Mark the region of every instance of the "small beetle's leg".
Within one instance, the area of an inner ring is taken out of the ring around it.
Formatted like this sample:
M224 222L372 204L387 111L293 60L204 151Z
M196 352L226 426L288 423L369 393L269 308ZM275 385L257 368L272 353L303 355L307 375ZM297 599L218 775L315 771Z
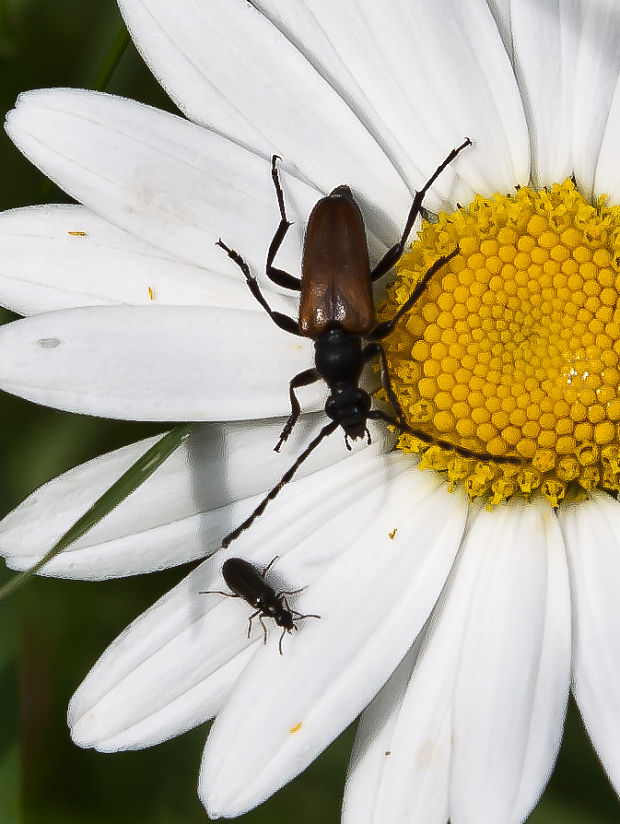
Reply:
M398 420L405 422L405 417L397 397L393 389L389 372L386 355L380 344L375 342L367 345L363 350L362 355L365 363L374 357L378 356L380 358L382 386L386 393Z
M288 221L285 209L284 198L277 168L276 161L281 158L277 155L272 156L271 174L276 192L281 219L278 227L269 247L266 265L266 273L270 280L279 285L293 290L300 291L301 287L301 280L278 268L273 266L274 259L292 223Z
M431 278L460 251L458 247L447 255L440 257L427 271L410 296L391 319L378 324L372 332L366 336L368 340L380 340L387 336L393 329L404 314L406 314L417 301L426 288Z
M277 597L281 597L284 604L287 610L292 614L301 615L298 611L292 609L288 600L287 595L297 593L303 591L304 588L297 590L289 592L279 592Z
M287 598L286 597L287 594L295 594L303 591L306 587L300 589L286 593L284 592L279 593L278 596L282 596L283 601L288 611L295 615L300 619L311 617L316 618L320 618L320 616L315 614L303 614L291 608Z
M280 557L277 555L272 558L272 559L267 566L263 569L261 573L261 577L265 578L266 574L275 562Z
M304 371L295 376L290 382L289 387L289 392L291 407L291 413L282 431L278 442L274 448L274 451L279 452L282 445L288 438L292 430L300 415L301 407L294 390L303 386L309 385L321 379L321 377L316 369L312 368Z
M238 252L229 247L220 239L215 244L223 249L233 261L237 264L244 274L248 287L256 299L269 315L278 327L290 333L300 335L298 322L289 316L271 309L261 290L257 280L251 273L248 265Z
M414 428L400 422L395 418L380 410L371 410L368 414L368 419L382 420L398 429L402 432L413 435L420 440L430 445L437 445L447 450L451 450L462 457L485 461L491 461L502 464L522 465L528 462L515 456L497 456L483 451L479 452L472 450L436 437L422 430Z
M290 596L304 591L307 587L303 587L292 591L281 591L276 594L277 599L278 598L282 597L286 604L287 608L291 609L290 608L287 601L286 596Z
M316 614L302 614L295 610L289 610L290 612L296 616L296 620L301 620L307 618L315 618L319 619L322 617Z
M283 629L282 633L279 640L279 651L280 655L283 655L282 644L283 639L285 634L287 630Z
M263 621L262 615L259 614L259 621L262 627L264 634L264 645L268 644L267 643L267 629Z
M261 610L259 609L254 612L249 618L248 635L247 633L248 640L250 637L252 626L252 622L255 618L261 614Z
M420 211L425 194L441 173L457 156L461 151L472 144L471 139L467 138L460 146L452 150L421 189L416 192L400 241L388 250L372 271L370 280L373 282L388 272L398 261L403 253L405 245L414 223Z
M226 548L246 529L251 525L254 520L262 514L269 502L274 499L281 490L293 477L297 470L324 438L331 434L339 425L338 421L332 421L325 426L321 430L282 477L278 483L268 492L261 502L242 524L225 536L222 541L222 546Z

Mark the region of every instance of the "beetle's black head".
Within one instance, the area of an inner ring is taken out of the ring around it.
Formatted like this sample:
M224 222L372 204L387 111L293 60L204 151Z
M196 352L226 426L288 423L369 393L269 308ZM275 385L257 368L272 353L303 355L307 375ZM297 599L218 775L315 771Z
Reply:
M330 194L330 197L340 197L349 200L353 201L353 195L349 185L343 184L334 189Z
M358 387L352 386L346 386L333 391L326 401L325 410L326 414L340 425L348 438L355 439L363 437L366 431L368 413L371 405L371 399L368 393Z
M275 623L279 626L285 628L289 632L295 628L293 619L292 614L289 610L282 608L274 617Z

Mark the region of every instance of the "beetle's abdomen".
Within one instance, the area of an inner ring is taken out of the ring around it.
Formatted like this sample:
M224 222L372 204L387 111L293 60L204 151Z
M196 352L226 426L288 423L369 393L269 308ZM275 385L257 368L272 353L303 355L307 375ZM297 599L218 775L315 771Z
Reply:
M370 281L370 269L365 230L362 215L348 187L342 185L317 203L310 215L305 238L302 266L302 284L299 321L301 330L306 336L315 337L320 334L331 324L341 326L346 332L363 335L371 331L375 323L375 313Z

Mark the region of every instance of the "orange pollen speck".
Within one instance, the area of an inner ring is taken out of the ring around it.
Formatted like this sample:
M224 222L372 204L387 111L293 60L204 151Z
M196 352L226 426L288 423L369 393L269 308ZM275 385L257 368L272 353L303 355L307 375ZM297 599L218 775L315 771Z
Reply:
M440 213L438 222L424 224L412 249L401 260L380 318L391 318L438 256L460 249L433 279L421 297L384 342L392 384L409 425L437 438L473 451L479 458L466 458L406 434L399 438L399 448L422 453L421 468L430 467L446 473L450 486L463 483L471 499L483 496L491 507L517 494L541 493L554 507L570 492L580 494L596 488L620 491L620 310L617 305L620 289L620 207L606 207L604 195L594 206L586 202L571 180L537 192L525 186L510 196L477 197L470 205L451 214ZM496 463L492 458L513 455L521 464Z
M291 728L290 727L289 733L293 734L297 732L301 729L302 725L302 722L298 722L298 723Z

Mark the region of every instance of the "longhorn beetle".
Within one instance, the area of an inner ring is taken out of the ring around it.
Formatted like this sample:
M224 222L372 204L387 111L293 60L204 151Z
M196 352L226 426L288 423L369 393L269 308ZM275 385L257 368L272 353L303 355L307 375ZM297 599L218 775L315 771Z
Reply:
M315 366L294 376L289 385L291 412L274 449L278 451L290 434L300 414L300 405L294 390L323 379L331 391L324 407L329 421L246 520L223 539L222 546L226 547L259 516L321 441L341 425L345 434L345 445L350 449L349 440L369 436L367 420L381 420L430 444L436 444L465 457L507 463L521 463L519 458L472 451L409 426L392 387L384 351L378 342L390 333L403 315L412 308L433 276L459 252L458 247L432 264L407 300L390 320L377 323L371 285L394 266L400 258L427 191L440 174L472 141L467 137L461 145L451 151L422 188L416 192L400 241L388 250L372 271L370 267L363 217L349 187L341 184L315 205L310 215L305 235L301 280L273 266L275 256L292 224L288 221L276 163L278 156L272 156L271 173L280 212L280 222L267 253L266 274L277 285L300 292L299 320L272 310L243 257L220 239L217 243L241 269L251 292L279 328L293 334L313 338L315 345ZM375 357L380 359L382 383L395 415L371 407L371 396L359 384L364 365Z
M210 594L215 593L230 597L238 597L243 599L257 610L249 617L248 635L249 639L254 618L258 617L264 632L264 643L267 643L267 630L262 617L272 617L277 625L283 629L279 642L279 651L282 656L282 642L285 633L297 629L295 621L307 618L321 618L317 615L305 615L291 609L286 596L296 594L302 590L284 591L276 592L265 580L266 574L278 557L277 555L262 571L246 560L239 558L228 558L222 566L222 574L226 584L231 589L232 593L220 591L203 591L199 594Z

